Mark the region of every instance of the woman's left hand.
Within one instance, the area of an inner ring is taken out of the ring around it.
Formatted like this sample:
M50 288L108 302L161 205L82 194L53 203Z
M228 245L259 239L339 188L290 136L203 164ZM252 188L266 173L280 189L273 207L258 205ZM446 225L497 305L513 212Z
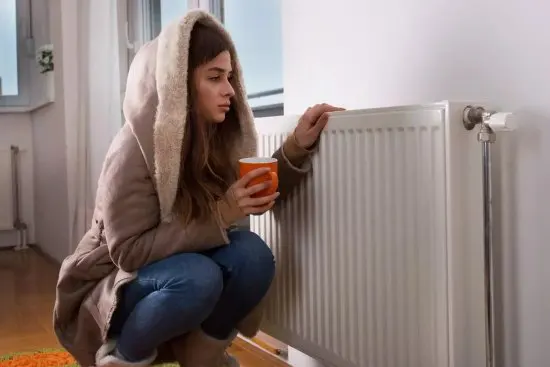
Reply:
M324 103L313 106L307 109L300 119L294 133L296 142L301 148L308 149L316 142L328 121L330 111L331 112L346 110L339 107L335 107Z

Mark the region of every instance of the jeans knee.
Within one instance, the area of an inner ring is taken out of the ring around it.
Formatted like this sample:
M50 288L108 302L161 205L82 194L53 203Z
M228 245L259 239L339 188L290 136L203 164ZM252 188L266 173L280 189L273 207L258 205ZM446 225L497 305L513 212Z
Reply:
M272 251L262 238L254 232L248 231L236 231L229 234L230 243L240 260L240 271L244 277L248 277L252 280L262 281L270 283L275 273L275 260Z
M178 292L185 301L184 307L189 307L188 302L193 302L197 307L206 309L214 307L218 300L223 290L223 275L218 265L209 258L201 255L192 254L186 254L186 261L181 263L179 267L175 270L176 274L173 279L173 285L167 287Z
M223 275L219 267L212 260L208 259L204 263L199 266L194 273L194 275L188 278L186 286L190 296L197 300L199 303L203 304L206 308L214 306L218 300L223 290Z

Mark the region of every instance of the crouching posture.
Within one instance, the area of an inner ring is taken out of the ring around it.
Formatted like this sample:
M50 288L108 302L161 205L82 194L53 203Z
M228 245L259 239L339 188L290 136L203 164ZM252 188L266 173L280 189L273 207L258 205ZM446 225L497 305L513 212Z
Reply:
M163 30L158 37L140 49L130 68L124 106L125 123L110 146L99 181L93 223L74 252L63 261L59 277L54 314L55 331L62 345L85 367L147 366L162 361L176 361L186 367L214 367L239 365L225 350L238 332L250 337L257 333L262 315L261 301L268 291L274 274L274 259L268 246L255 233L231 229L233 224L251 214L261 214L271 209L277 200L284 200L309 169L309 156L328 118L327 113L339 109L326 105L318 105L308 110L301 118L295 131L274 154L279 163L279 193L257 199L253 194L266 188L270 183L248 185L251 179L266 172L258 169L239 179L237 173L238 159L256 155L256 140L252 116L246 100L241 71L233 43L221 24L206 12L193 11Z

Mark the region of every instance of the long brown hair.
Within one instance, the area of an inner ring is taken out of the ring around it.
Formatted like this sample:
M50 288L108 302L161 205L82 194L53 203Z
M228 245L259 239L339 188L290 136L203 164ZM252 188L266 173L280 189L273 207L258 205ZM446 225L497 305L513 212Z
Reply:
M230 50L230 44L217 30L197 22L192 31L189 48L188 69L188 112L182 149L182 168L180 172L176 209L185 224L195 220L204 220L209 218L212 214L215 202L222 197L237 177L235 158L233 152L240 136L240 124L234 107L235 103L232 103L224 122L215 124L200 123L194 116L194 100L195 96L193 75L196 68L212 60L222 52Z

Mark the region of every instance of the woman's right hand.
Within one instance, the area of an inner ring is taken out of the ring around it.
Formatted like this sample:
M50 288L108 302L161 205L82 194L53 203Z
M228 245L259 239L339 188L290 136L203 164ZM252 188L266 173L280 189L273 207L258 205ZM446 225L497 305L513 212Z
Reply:
M272 183L271 181L267 181L247 187L250 181L255 178L264 175L271 170L268 168L259 168L249 172L237 181L231 186L234 196L240 209L245 215L262 214L271 209L275 203L275 199L280 195L279 191L267 196L255 198L251 197L254 194L270 187Z

